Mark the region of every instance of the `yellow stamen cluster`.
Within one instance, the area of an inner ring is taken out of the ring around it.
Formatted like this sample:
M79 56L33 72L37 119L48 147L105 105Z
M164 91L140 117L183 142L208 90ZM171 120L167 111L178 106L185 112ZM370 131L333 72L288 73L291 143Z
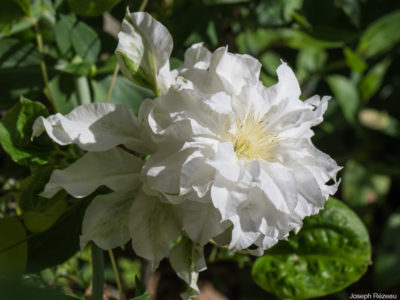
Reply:
M234 150L238 159L243 159L247 160L252 159L257 159L274 160L272 148L277 142L277 138L276 134L267 131L266 129L268 122L264 119L253 115L255 114L250 114L243 120L238 120L235 134L231 136L234 147Z

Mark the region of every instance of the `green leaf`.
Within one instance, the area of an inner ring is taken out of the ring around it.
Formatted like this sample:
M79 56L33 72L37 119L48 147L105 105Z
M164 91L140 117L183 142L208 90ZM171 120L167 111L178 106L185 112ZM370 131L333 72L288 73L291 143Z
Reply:
M371 247L367 230L356 214L340 201L332 198L327 201L324 209L317 215L305 218L303 226L298 235L291 235L287 241L281 241L271 249L267 251L266 255L256 260L252 270L253 279L259 286L281 298L288 299L303 299L322 296L341 290L350 284L358 280L366 271L371 259Z
M122 0L89 0L85 1L77 0L68 0L68 3L71 9L71 10L80 15L89 17L98 16L105 12L109 11L113 7L121 1Z
M328 41L320 40L312 36L305 32L295 29L290 28L274 29L265 29L259 28L256 30L248 30L241 33L237 36L236 42L241 53L249 53L254 56L256 56L261 52L270 47L286 45L287 46L294 49L301 49L310 47L321 48L338 48L344 44L340 41Z
M99 37L96 32L89 26L82 22L76 22L73 27L71 33L70 31L70 36L73 48L77 54L85 60L90 62L95 63L99 54L101 49L101 45Z
M314 74L322 70L324 66L327 59L327 52L322 48L308 47L299 51L296 62L297 70L296 74L301 82L309 78Z
M346 14L351 22L357 27L359 27L360 23L360 14L361 16L360 7L358 0L335 0L334 3L336 6L341 8Z
M32 126L37 117L48 115L47 109L40 103L31 101L22 97L21 98L18 103L10 110L7 113L0 122L0 142L3 148L11 157L16 163L27 165L44 164L47 160L53 148L53 147L48 138L44 137L31 141L32 130Z
M268 73L268 74L273 76L276 77L276 70L281 63L280 59L281 59L277 54L271 51L269 51L265 53L260 57L261 64L262 62L262 66Z
M87 76L91 74L94 66L90 63L86 61L82 61L82 62L71 63L69 64L56 66L56 69L62 72L73 74L80 76Z
M366 70L367 66L366 62L356 53L349 48L347 47L343 49L343 53L345 57L346 62L350 69L354 71L359 73L363 73Z
M332 75L325 78L330 87L333 93L334 97L339 103L343 112L344 116L349 123L354 124L356 123L356 118L360 103L358 91L354 83L349 79L341 75Z
M136 113L138 112L140 105L144 99L149 98L154 98L153 93L149 90L141 87L131 82L123 76L117 76L110 100L111 103L119 103L124 105L132 109ZM105 102L107 98L108 90L111 84L112 74L99 80L91 80L91 86L94 92L93 98L94 102Z
M0 23L2 23L6 24L11 23L17 21L26 15L26 13L24 10L24 2L26 2L26 0L19 3L18 2L18 1L9 0L7 1L0 1ZM28 8L29 6L29 1L28 3Z
M16 218L10 217L0 218L0 279L18 278L24 273L27 260L27 247L25 230L21 223Z
M65 261L75 254L80 249L79 244L79 238L81 231L82 222L85 210L93 196L89 198L81 199L66 211L58 220L54 225L47 230L36 235L29 239L28 244L28 256L27 273L34 273L59 264Z
M366 103L374 96L381 86L382 83L387 70L391 63L391 59L387 58L371 68L365 76L361 80L358 87L362 98L364 103Z
M2 299L13 300L31 299L33 300L78 300L84 298L79 298L65 295L60 291L55 288L43 287L41 283L40 286L32 286L32 282L24 283L24 281L19 281L7 279L8 280L0 280L0 288Z
M43 86L44 85L40 68L40 56L36 49L36 45L29 43L23 43L14 39L2 39L0 43L0 80L1 84L0 95L1 99L0 108L9 108L19 98L21 94L33 93L34 94L40 92Z
M75 17L70 15L64 15L60 14L60 20L58 21L54 27L54 36L59 50L62 55L64 55L70 50L72 46L70 34L76 22L77 22Z
M68 74L64 74L60 73L62 74L58 74L51 79L49 83L49 86L52 92L53 97L56 104L57 110L62 114L66 114L79 105L78 97L75 91L76 87L74 81L74 77Z
M358 52L362 55L366 57L371 57L382 53L386 51L391 49L394 45L400 41L400 10L398 10L393 12L382 17L370 24L361 37L358 47Z
M400 265L400 240L396 237L400 237L400 213L396 212L391 215L388 220L379 245L374 267L374 280L376 287L380 290L386 291L394 287L400 283L400 270L398 266Z
M145 288L139 278L136 275L135 280L135 288L136 286L135 293L135 297L130 300L150 300L150 295L145 289Z

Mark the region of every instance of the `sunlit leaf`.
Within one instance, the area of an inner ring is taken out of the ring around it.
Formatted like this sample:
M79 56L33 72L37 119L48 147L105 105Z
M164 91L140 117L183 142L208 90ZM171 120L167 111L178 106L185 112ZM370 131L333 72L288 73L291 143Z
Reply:
M283 299L304 299L326 295L340 290L359 279L366 271L371 259L371 248L368 233L363 224L356 214L340 201L333 199L329 199L324 209L317 215L305 218L303 227L297 235L291 235L287 241L281 241L274 247L267 251L266 255L257 259L253 266L252 273L255 282L264 289Z
M7 113L0 121L0 142L3 148L11 157L14 161L20 164L30 165L31 164L45 164L52 149L52 145L46 137L31 142L32 128L33 122L40 116L47 116L48 114L47 110L44 105L38 102L34 102L22 97L21 98L18 103L11 109Z

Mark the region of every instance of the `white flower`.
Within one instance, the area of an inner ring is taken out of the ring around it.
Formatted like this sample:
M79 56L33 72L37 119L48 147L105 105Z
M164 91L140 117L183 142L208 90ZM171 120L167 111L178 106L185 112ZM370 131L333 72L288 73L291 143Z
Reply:
M174 79L174 75L170 71L169 59L172 51L173 45L172 37L166 28L147 13L144 12L130 13L128 9L126 15L122 24L121 31L118 36L119 42L116 50L116 54L122 71L125 76L137 84L150 89L154 91L156 95L161 95L166 93L171 83Z
M172 39L166 28L147 14L128 12L123 24L116 52L123 72L131 80L154 91L158 99L144 101L137 117L127 108L121 105L98 103L78 107L66 115L56 114L47 118L39 117L33 126L33 138L45 132L60 145L75 144L88 152L66 169L54 171L41 196L51 197L62 188L76 198L87 197L101 186L107 186L113 192L96 196L87 208L83 222L81 241L82 248L88 241L93 241L105 250L123 245L130 239L137 254L152 261L154 269L164 257L169 257L172 267L191 287L186 298L199 291L196 284L198 272L205 268L202 247L211 239L226 244L232 249L244 249L254 244L258 246L257 255L287 236L291 230L300 226L304 217L318 212L337 188L336 173L340 169L330 157L316 149L311 142L312 127L322 122L328 99L315 96L303 102L299 100L300 88L295 75L284 62L277 70L279 82L270 88L264 87L259 79L260 63L250 56L229 53L225 47L211 53L199 43L186 50L184 64L177 70L169 71L169 59L172 49ZM149 159L144 162L131 153L150 155Z
M296 77L284 62L277 70L279 82L270 88L265 88L258 79L261 64L251 56L230 54L225 48L218 48L212 55L200 45L195 45L186 52L184 65L180 71L181 80L191 84L175 85L165 96L143 102L139 117L147 126L158 149L144 165L143 173L150 188L159 191L173 204L180 206L199 206L191 211L191 218L183 221L183 226L190 238L201 244L223 232L230 223L231 239L229 245L230 249L243 249L255 244L261 251L272 246L280 239L286 238L292 229L301 225L304 217L315 214L324 207L325 200L337 190L336 172L340 169L330 157L315 148L310 139L313 134L311 127L320 123L327 106L328 98L315 96L303 102L299 100L300 90ZM206 208L210 212L208 218L210 222L205 224L202 216ZM195 228L203 228L201 239Z
M155 269L161 260L169 255L169 244L176 240L181 233L180 218L172 205L162 202L160 198L145 193L142 189L142 179L141 173L143 162L126 150L130 150L140 153L147 153L152 152L145 143L146 139L137 118L131 110L121 105L100 103L96 103L78 107L65 116L58 114L52 115L47 118L39 117L35 122L33 128L33 137L38 136L45 131L56 142L61 145L75 144L88 152L70 166L62 170L55 170L40 196L51 197L56 194L59 190L64 189L73 197L80 198L88 196L101 186L105 186L111 189L113 193L96 196L86 210L82 226L81 247L85 246L91 240L104 249L111 249L123 245L131 239L133 247L137 254L151 261Z

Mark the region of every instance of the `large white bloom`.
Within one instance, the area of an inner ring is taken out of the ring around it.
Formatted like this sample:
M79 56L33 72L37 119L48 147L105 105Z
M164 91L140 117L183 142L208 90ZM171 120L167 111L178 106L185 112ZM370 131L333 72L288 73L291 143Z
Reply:
M98 103L78 107L65 116L58 114L36 120L33 130L33 138L45 132L60 145L75 144L88 152L66 169L54 171L42 195L50 198L62 188L76 198L88 196L101 186L106 186L113 191L109 194L96 196L87 208L83 222L81 244L93 241L105 250L125 244L130 239L137 254L152 261L155 268L163 257L169 257L174 270L197 292L196 276L205 266L202 248L211 238L234 249L244 249L254 244L258 246L258 254L288 235L289 231L301 225L304 217L319 212L326 199L337 190L336 172L340 169L330 157L316 149L310 140L313 134L311 127L320 123L327 106L328 98L313 97L303 102L299 100L300 90L296 77L284 62L277 70L279 82L270 88L264 87L259 80L260 62L247 55L233 55L223 47L211 53L199 43L186 50L184 64L177 70L169 71L169 59L172 49L172 39L165 27L147 13L128 13L123 24L118 47L116 51L123 73L134 82L151 89L160 97L146 100L141 106L138 117L129 109L121 105ZM145 163L132 153L151 155Z
M270 88L265 88L258 79L261 64L251 56L230 54L226 48L219 48L212 54L200 45L195 45L186 52L184 65L180 71L180 80L186 84L176 85L164 96L143 102L139 117L147 126L158 149L145 164L143 172L146 181L150 188L161 192L171 203L181 206L193 206L196 202L198 206L184 225L189 237L198 242L202 242L193 228L206 227L203 233L204 241L214 237L226 229L226 222L232 225L229 247L233 249L243 249L255 244L261 250L269 248L279 240L285 238L292 229L301 225L304 217L317 213L322 208L329 195L334 194L337 188L336 173L340 169L330 157L315 148L310 139L313 134L311 127L320 123L327 106L328 97L320 98L315 96L303 102L299 100L300 88L297 79L289 67L284 62L277 70L279 82ZM204 206L209 212L210 223L203 223Z

